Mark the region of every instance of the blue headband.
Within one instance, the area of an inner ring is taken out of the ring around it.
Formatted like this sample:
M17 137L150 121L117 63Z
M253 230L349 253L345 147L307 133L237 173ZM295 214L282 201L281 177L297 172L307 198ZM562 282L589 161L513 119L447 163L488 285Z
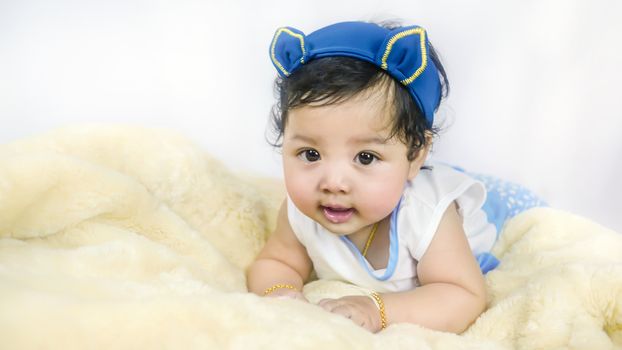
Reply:
M390 30L373 23L359 22L342 22L322 28L306 36L299 30L289 27L278 28L274 36L270 49L271 60L280 75L286 77L311 60L327 57L342 56L350 57L369 62L384 70L406 87L425 117L428 127L433 124L434 112L440 101L441 95L441 85L437 68L433 61L428 58L429 45L424 28L416 26L402 27Z

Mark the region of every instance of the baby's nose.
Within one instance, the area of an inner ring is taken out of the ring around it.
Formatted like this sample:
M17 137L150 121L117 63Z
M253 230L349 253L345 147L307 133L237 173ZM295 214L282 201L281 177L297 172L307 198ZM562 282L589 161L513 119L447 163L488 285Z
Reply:
M350 191L350 187L347 172L343 167L334 165L330 166L327 166L320 183L320 191L327 193L347 193Z

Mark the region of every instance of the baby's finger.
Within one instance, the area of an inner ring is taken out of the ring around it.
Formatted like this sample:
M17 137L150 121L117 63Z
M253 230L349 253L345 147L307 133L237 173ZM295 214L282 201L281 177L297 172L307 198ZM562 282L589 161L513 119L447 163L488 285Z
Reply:
M335 299L323 299L319 301L317 305L323 308L328 311L331 311L335 304Z
M352 319L353 315L352 308L351 308L346 305L337 305L332 308L331 312L337 314L338 314L349 319Z
M304 295L300 294L301 295L297 295L296 298L298 300L303 301L308 303L308 301Z

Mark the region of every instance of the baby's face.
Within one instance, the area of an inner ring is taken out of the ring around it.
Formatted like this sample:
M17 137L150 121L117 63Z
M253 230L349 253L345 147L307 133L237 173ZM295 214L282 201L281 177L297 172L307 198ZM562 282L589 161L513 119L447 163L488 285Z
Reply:
M336 234L347 235L365 231L371 225L387 217L398 203L407 180L411 179L417 174L424 157L419 157L411 162L407 158L407 146L396 137L387 139L391 131L391 116L379 93L360 94L338 104L323 106L306 106L290 110L283 138L283 156L284 174L287 191L294 204L306 215Z

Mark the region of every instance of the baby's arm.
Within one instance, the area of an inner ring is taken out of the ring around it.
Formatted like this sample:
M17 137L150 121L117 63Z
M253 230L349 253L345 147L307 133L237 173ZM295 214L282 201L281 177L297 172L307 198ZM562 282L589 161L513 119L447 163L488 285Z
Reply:
M464 331L486 308L486 294L485 281L478 264L471 250L462 226L462 219L457 210L456 205L452 204L445 213L430 246L418 264L417 271L421 286L411 291L403 293L388 294L384 296L387 318L392 322L412 322L429 328L457 333Z
M421 286L407 292L381 294L384 303L386 318L389 324L401 322L414 323L432 329L457 333L464 331L485 309L486 299L485 281L471 250L462 227L462 219L458 213L455 204L452 204L445 213L430 246L418 264L418 276ZM325 300L319 303L327 310L350 318L356 323L372 331L380 330L380 317L379 312L371 298L356 296Z
M250 292L263 296L266 289L279 285L285 285L292 286L297 289L276 288L268 295L272 296L287 296L304 300L301 291L304 283L308 278L312 268L312 264L304 246L298 241L289 224L287 213L287 203L284 201L279 211L276 229L247 272L247 286Z

